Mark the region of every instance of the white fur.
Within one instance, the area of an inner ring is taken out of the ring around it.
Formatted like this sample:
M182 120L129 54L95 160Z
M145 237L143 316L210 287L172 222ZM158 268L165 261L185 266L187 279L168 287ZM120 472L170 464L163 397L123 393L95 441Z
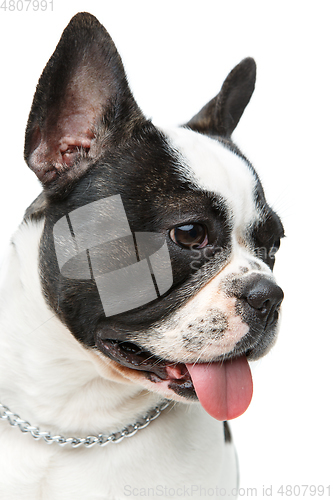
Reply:
M38 273L38 249L43 223L28 222L21 225L14 237L1 279L0 304L0 401L29 422L53 433L80 437L88 435L115 431L134 421L160 400L160 396L127 379L111 380L95 355L81 346L45 303L41 290ZM36 441L29 435L24 435L5 421L0 421L0 499L7 500L103 500L134 498L175 498L175 492L192 492L191 498L204 498L204 489L224 488L229 492L236 487L236 466L234 448L230 445L225 445L221 423L211 418L198 404L192 405L177 403L173 408L165 410L160 417L135 436L116 445L110 444L104 448L80 449L69 449Z
M162 129L169 139L171 147L179 152L181 162L180 167L184 176L199 188L215 193L223 198L231 211L236 232L241 228L246 228L258 219L258 213L255 206L254 196L255 178L249 167L243 159L231 151L219 141L184 128L174 128Z

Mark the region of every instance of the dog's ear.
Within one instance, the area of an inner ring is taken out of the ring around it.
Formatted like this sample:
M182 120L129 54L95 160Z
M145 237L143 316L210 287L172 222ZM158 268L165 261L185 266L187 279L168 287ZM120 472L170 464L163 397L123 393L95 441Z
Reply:
M255 61L251 58L247 58L242 61L230 72L218 94L199 111L193 118L185 125L193 130L206 134L230 137L233 131L237 125L254 91L256 75L256 66Z
M121 59L108 33L95 17L87 13L80 13L74 16L65 30L54 52L40 77L34 98L26 130L25 145L25 160L43 184L47 191L56 191L79 178L88 169L92 159L96 159L102 153L106 143L115 145L124 140L144 118L132 95L128 85Z

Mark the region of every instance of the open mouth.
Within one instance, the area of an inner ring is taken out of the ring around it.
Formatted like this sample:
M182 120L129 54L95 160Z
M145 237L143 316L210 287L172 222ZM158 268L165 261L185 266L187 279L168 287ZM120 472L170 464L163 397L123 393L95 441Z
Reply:
M111 339L102 339L97 337L97 346L102 352L115 361L126 367L145 372L146 377L153 382L169 381L169 388L179 395L192 399L197 397L190 374L185 364L181 363L176 363L158 357L154 355L149 351L143 349L136 344L131 342Z
M188 400L198 399L203 407L210 415L219 420L227 420L235 418L245 412L252 399L253 388L251 372L245 355L235 358L215 361L207 363L177 363L160 358L154 355L149 351L143 349L134 343L126 341L110 339L103 339L97 336L96 343L98 348L108 357L124 366L141 371L152 382L156 383L156 388L160 385L172 391L176 394Z

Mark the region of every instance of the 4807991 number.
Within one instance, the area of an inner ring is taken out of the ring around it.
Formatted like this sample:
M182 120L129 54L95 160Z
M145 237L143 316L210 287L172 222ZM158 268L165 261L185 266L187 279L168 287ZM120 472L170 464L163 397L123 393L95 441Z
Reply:
M312 497L331 496L331 490L330 486L317 485L285 485L287 486L282 486L277 490L277 494L283 497L283 496L295 498L296 497L303 497L308 496Z
M41 11L53 11L53 0L3 0L0 6L0 9L6 12L21 12L36 11L34 12Z

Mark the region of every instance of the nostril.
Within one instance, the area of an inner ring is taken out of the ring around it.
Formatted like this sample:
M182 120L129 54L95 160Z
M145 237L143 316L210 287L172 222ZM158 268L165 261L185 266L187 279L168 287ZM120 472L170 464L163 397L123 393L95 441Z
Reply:
M263 312L271 308L271 300L267 298L266 293L265 296L262 292L255 291L250 293L245 297L245 299L251 307L259 311L263 311Z
M265 301L260 309L260 311L264 312L268 311L271 307L271 301L269 299L265 300Z

